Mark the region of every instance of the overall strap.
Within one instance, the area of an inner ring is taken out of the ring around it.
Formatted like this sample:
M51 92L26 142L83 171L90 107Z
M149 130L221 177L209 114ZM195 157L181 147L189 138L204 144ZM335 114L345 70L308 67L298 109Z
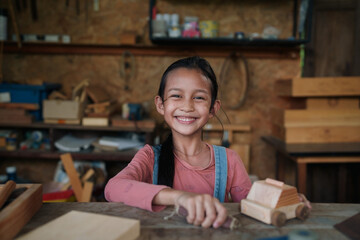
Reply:
M220 202L224 202L225 198L226 189L227 181L227 160L226 149L225 147L213 145L215 161L215 178L214 195Z
M225 198L226 189L227 181L227 161L226 148L219 146L213 145L215 161L215 181L214 192L213 196L217 198L220 202L224 202ZM154 152L154 157L153 178L153 184L157 185L158 183L159 156L161 149L161 145L155 145L157 146L152 146L152 148Z
M157 146L152 146L152 148L154 152L154 158L153 175L153 184L156 185L158 184L158 176L159 162L159 158L161 149L161 145L155 145Z

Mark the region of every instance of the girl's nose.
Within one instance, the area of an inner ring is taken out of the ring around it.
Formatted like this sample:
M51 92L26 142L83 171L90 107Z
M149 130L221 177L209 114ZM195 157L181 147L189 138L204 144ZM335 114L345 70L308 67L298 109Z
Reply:
M188 99L190 100L184 100L182 106L181 105L181 110L185 112L189 112L194 111L194 107L192 99Z

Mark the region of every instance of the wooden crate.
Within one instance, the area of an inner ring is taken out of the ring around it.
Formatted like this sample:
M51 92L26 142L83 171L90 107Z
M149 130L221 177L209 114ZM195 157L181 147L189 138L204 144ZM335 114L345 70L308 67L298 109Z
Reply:
M25 187L28 189L24 192L0 212L0 239L4 240L13 239L18 233L22 228L42 206L42 184L17 184L16 186L17 190L19 188ZM4 185L0 185L0 190L2 189Z

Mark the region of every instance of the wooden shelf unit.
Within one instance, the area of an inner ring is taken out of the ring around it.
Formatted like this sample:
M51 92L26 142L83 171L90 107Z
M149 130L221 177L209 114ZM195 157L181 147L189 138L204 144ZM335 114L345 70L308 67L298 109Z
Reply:
M24 124L0 124L0 129L15 129L23 131L34 129L41 130L45 130L49 132L49 136L51 148L49 151L43 150L35 150L31 149L27 150L16 150L14 151L0 150L0 158L9 158L28 159L33 158L54 160L58 160L63 153L57 150L54 145L55 142L62 133L69 131L82 131L102 133L117 132L132 132L145 134L146 143L152 144L152 136L153 128L143 128L137 129L134 127L115 127L111 126L105 127L95 127L76 125L47 124L46 124L38 122L40 123ZM130 162L137 150L125 150L127 151L109 152L91 152L87 151L79 152L73 152L71 153L74 159L79 160L94 160L109 161Z
M38 54L79 55L83 54L102 55L122 55L125 51L129 51L135 56L151 56L172 57L196 55L204 57L226 57L232 54L235 55L242 55L248 58L281 59L298 59L300 50L297 46L270 47L260 46L233 46L225 45L210 46L198 44L199 45L177 45L163 46L153 45L149 46L141 45L106 45L84 44L72 44L50 43L33 43L27 42L23 43L21 48L18 48L16 42L5 42L4 47L4 54Z

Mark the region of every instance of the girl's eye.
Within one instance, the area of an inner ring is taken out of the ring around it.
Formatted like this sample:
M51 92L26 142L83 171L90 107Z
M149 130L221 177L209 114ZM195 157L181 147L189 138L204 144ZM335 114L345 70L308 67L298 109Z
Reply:
M181 96L176 94L174 94L169 97L173 98L181 98Z
M200 96L196 96L198 97L194 97L194 99L199 100L205 100L205 98Z

